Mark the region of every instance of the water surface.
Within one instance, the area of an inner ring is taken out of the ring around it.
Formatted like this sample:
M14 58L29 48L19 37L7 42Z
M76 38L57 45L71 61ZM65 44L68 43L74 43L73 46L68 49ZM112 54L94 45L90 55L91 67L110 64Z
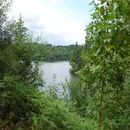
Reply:
M40 69L42 72L42 78L44 79L45 83L46 86L50 86L56 84L54 85L60 86L67 81L67 82L71 81L73 77L70 72L70 69L71 67L68 61L62 61L58 62L40 62Z

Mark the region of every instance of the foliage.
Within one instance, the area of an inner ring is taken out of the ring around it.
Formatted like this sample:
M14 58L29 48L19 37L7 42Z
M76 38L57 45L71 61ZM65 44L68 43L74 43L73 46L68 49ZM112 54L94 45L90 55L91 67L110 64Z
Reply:
M8 56L10 57L11 56L7 54L6 51L7 47L11 44L11 37L9 27L9 23L7 21L6 17L6 13L8 9L8 8L10 5L11 1L8 1L0 0L0 68L1 72L0 75L0 79L2 78L4 74L8 71L10 60L10 59L5 60L5 57Z
M70 63L72 67L71 70L72 73L74 74L80 70L83 66L82 54L83 52L83 46L81 46L76 43L76 45L74 47L73 52L70 59Z
M0 78L3 79L5 75L14 75L18 77L19 77L20 80L30 84L34 84L38 86L42 81L40 78L38 71L38 67L36 63L33 63L34 59L35 61L36 53L36 48L33 43L28 43L30 42L28 32L27 34L27 29L24 25L24 23L21 17L20 17L18 21L13 21L9 26L10 38L11 42L9 46L1 50L0 61L1 61L0 66L2 70L1 73Z
M12 36L11 39L12 37L11 41L16 44L21 44L30 42L29 41L29 34L27 33L28 29L25 27L24 22L21 15L20 16L17 22L16 20L15 20L11 22L10 27L10 32Z
M106 1L102 0L92 2L95 7L95 12L91 15L93 20L87 28L86 43L89 47L86 52L84 56L85 65L82 69L80 73L81 78L84 83L86 83L87 94L87 98L88 105L86 106L88 110L87 115L92 118L98 119L98 126L100 130L104 129L115 130L123 130L128 125L128 121L129 115L126 111L129 107L124 103L128 101L127 96L123 93L126 92L124 83L130 67L129 64L130 59L129 58L129 52L130 46L129 42L130 40L128 35L130 32L130 28L129 24L130 20L129 14L130 10L129 6L130 2L129 1L109 0Z
M39 91L38 89L32 86L26 85L20 81L15 77L6 77L0 85L0 114L0 128L7 129L7 128L15 130L20 129L27 130L32 128L37 130L44 130L42 129L51 130L90 130L96 128L96 124L93 121L89 120L88 121L80 117L80 116L73 112L69 110L67 105L63 100L56 98L51 97L51 96Z
M86 84L83 84L80 80L76 78L76 80L70 82L67 87L69 90L70 99L71 103L71 107L82 117L86 117L87 110L88 111L89 111L87 107L88 104L87 95L88 97L87 93L87 89L85 85Z
M6 47L10 42L10 35L8 25L8 23L6 19L6 14L11 3L11 1L10 0L6 1L4 0L0 0L0 49L2 49Z
M23 129L25 125L26 129L28 126L32 125L32 117L36 114L40 114L40 107L42 102L39 102L40 98L43 98L39 96L39 91L35 88L29 85L26 85L17 79L17 77L5 77L5 78L0 84L0 115L1 125L0 127L5 129L7 128L11 129L15 129L18 127L23 127Z
M54 46L50 44L49 44L44 41L45 42L38 44L34 44L36 45L38 50L38 54L36 60L49 61L61 61L70 60L72 56L74 48L75 48L75 45L63 46L59 46L61 45Z

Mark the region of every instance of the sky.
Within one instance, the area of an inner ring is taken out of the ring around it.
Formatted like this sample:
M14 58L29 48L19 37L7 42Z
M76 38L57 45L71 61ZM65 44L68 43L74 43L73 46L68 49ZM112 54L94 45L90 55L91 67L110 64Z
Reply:
M12 19L18 19L20 15L21 14L24 21L25 21L25 25L34 36L39 36L46 40L50 43L54 45L65 45L74 44L77 42L82 45L85 41L85 36L86 32L85 31L86 25L88 25L90 21L90 11L91 9L89 4L91 0L13 0L13 2L10 10L8 16Z

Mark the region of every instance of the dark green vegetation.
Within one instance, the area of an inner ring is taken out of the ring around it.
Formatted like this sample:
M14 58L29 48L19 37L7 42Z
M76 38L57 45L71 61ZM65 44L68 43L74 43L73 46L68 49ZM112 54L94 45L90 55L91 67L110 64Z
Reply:
M54 46L50 44L45 44L45 42L42 43L44 44L37 44L36 42L35 46L37 46L37 54L38 52L36 60L49 61L66 61L71 59L73 52L75 49L75 45L63 46L59 46L61 45Z
M4 81L3 79L3 84L1 84L0 89L0 97L1 95L0 102L0 129L9 130L38 130L45 130L43 129L50 130L83 130L90 129L97 126L96 125L95 123L89 120L88 121L84 118L82 118L78 115L72 109L68 107L68 105L65 101L51 95L46 94L42 92L41 92L33 86L28 84L28 85L20 81L14 77L5 77Z
M124 0L102 0L98 3L92 2L95 8L95 9L92 15L92 21L86 29L86 43L83 47L78 45L66 47L58 46L53 46L45 44L39 44L27 33L27 29L24 25L22 18L20 17L18 21L7 21L6 13L11 3L5 0L0 0L0 129L5 130L130 130L130 81L129 83L130 76L130 22L130 0ZM50 61L61 60L71 60L72 70L78 77L77 81L72 82L66 86L68 87L70 94L70 98L59 98L55 92L48 93L39 91L38 86L43 84L40 77L37 63L33 62L37 60L46 60Z
M82 68L84 63L82 59L82 55L83 53L84 47L79 45L76 43L76 45L74 47L73 52L70 59L70 63L72 67L71 70L72 73L74 74Z

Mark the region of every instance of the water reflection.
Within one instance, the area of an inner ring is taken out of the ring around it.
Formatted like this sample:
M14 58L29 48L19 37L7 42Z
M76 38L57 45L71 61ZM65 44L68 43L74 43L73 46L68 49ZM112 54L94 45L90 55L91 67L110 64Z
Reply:
M45 82L45 86L57 85L60 86L67 81L68 82L72 80L73 78L73 77L70 72L70 69L71 67L68 61L62 61L60 62L41 62L40 65L40 69L42 72L42 76Z

